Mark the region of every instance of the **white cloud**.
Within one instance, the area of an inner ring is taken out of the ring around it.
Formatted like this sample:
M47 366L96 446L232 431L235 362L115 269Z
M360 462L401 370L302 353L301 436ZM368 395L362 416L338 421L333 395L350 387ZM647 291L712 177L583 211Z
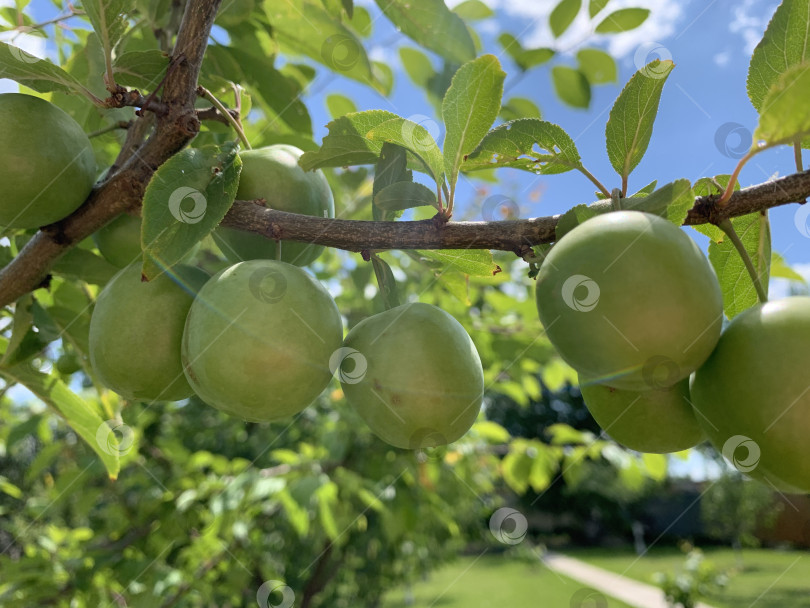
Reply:
M675 33L684 16L684 7L688 2L669 0L615 0L599 15L593 21L588 18L587 3L583 3L583 8L569 28L559 39L554 40L548 24L548 18L555 5L555 2L539 2L535 0L489 0L489 4L503 12L523 19L528 23L522 32L514 32L526 47L550 46L564 53L573 53L582 46L602 43L606 43L607 49L614 57L620 58L633 55L639 46L662 41ZM604 35L593 34L593 28L603 16L615 10L627 7L641 7L651 9L651 14L642 26L631 31L618 34Z
M713 60L716 65L720 67L723 67L730 63L731 57L731 53L728 51L724 51L713 56Z
M749 57L760 40L779 2L774 0L744 0L733 9L733 19L729 24L729 31L742 37L744 41L742 52Z

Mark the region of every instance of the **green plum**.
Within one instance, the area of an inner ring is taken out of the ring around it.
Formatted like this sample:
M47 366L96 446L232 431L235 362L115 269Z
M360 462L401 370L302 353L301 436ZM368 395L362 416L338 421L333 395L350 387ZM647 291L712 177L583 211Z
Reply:
M712 355L696 373L692 385L693 405L699 421L714 446L741 471L780 489L795 492L810 492L810 375L810 297L790 297L750 308L737 316L729 323Z
M141 218L131 216L127 214L122 214L93 234L93 240L103 257L112 264L121 268L141 259L143 252L141 246ZM196 255L200 248L200 243L196 243L180 262L187 263Z
M291 145L277 144L268 147L245 151L240 154L243 164L236 198L242 200L265 199L267 208L313 216L333 218L335 214L333 196L326 178L321 170L306 172L297 164L303 151ZM226 257L233 262L257 259L277 259L277 241L259 235L220 226L212 235ZM313 262L324 250L323 246L292 241L282 241L280 260L299 266L304 266Z
M356 325L348 334L338 361L333 361L333 368L340 364L339 376L345 396L375 434L391 445L407 449L429 448L450 443L464 435L475 421L482 403L484 386L482 366L478 353L470 337L458 321L445 311L426 303L409 303L367 318Z
M90 325L89 350L91 365L103 384L128 399L151 401L173 401L190 397L193 393L184 375L181 359L182 336L187 314L196 294L210 276L194 267L177 266L149 282L141 282L141 263L134 263L118 272L103 289L97 298Z
M330 357L340 347L343 333L341 317L334 301L324 287L308 273L290 264L269 260L254 260L236 264L215 275L201 290L189 313L184 334L182 350L186 376L194 390L203 401L216 408L249 421L272 421L296 414L309 405L326 387L332 375L329 366Z
M688 379L684 379L670 387L639 392L617 389L605 385L584 383L580 385L580 390L590 413L603 430L620 444L637 451L651 453L667 453L681 451L695 446L706 438L691 408Z
M93 239L103 257L113 265L122 268L139 259L142 255L141 242L141 219L127 214L122 214L111 222L94 233Z
M96 178L96 162L90 141L78 123L60 108L38 97L15 93L0 94L0 149L5 151L4 162L0 163L0 181L3 185L3 194L0 198L0 225L16 229L29 229L51 224L69 215L79 207L89 195Z
M545 259L537 277L536 298L540 318L549 339L562 358L580 373L587 382L605 383L615 388L639 391L670 386L687 377L706 360L720 337L723 314L722 294L714 271L694 241L678 227L657 216L637 211L619 211L598 216L584 222L562 237Z

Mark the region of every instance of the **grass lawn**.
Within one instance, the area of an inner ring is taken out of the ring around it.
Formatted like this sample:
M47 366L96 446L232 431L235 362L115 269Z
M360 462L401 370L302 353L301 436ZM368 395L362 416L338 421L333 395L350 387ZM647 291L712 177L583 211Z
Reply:
M729 584L720 594L705 598L706 602L720 608L810 608L810 551L779 551L768 549L744 549L744 569L737 572L734 552L730 549L709 547L703 550L706 556L719 570L727 570L730 576ZM643 582L650 583L652 575L659 571L673 571L682 566L685 555L675 547L655 547L639 560L631 549L579 549L564 552L589 563Z
M500 555L485 555L481 557L464 557L432 574L428 581L416 583L413 587L414 602L411 606L417 608L505 608L536 608L540 606L552 608L569 608L575 594L581 594L578 599L585 600L587 592L581 583L553 573L538 563L534 564L510 559ZM405 608L403 589L398 589L389 593L382 608ZM624 603L608 598L607 607L612 608L628 608ZM591 602L582 605L601 606L592 595Z

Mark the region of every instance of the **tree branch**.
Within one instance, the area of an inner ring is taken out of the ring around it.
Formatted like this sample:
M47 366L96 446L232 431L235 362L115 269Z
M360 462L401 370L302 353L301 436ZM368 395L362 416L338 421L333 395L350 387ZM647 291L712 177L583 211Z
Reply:
M197 80L210 31L221 0L189 0L178 32L175 49L164 84L162 102L166 107L166 114L156 114L156 126L150 138L137 149L125 148L122 153L127 159L115 162L120 167L94 189L83 205L69 217L42 229L27 243L14 260L0 271L0 307L9 304L41 284L53 263L71 247L91 234L125 211L140 205L146 185L157 168L189 142L199 132L199 122L195 110ZM135 124L128 132L140 131Z
M250 201L236 201L222 223L226 226L265 235L269 238L319 243L327 246L357 252L367 249L485 249L511 251L519 254L530 246L554 242L556 224L560 216L552 216L510 221L436 223L432 220L398 222L343 220L307 216L269 209ZM718 196L698 197L683 224L692 225L709 223L718 224L728 218L795 202L802 202L810 193L810 170L736 191L726 206L719 209L715 204ZM611 201L599 201L594 206L611 207Z
M553 242L559 215L519 220L490 222L456 222L438 223L431 220L394 222L345 220L315 217L268 209L254 201L236 201L222 222L226 226L260 234L270 238L316 243L349 251L401 249L484 249L510 251L522 256L530 246ZM137 209L149 178L159 164L166 161L167 135L158 127L152 137L74 214L58 223L44 228L29 242L12 262L0 271L0 306L5 306L38 286L46 278L49 267L68 249L94 232L121 212ZM716 207L717 196L697 197L683 225L718 224L725 219L792 203L802 203L810 194L810 170L780 178L735 192L724 207ZM192 108L183 118L199 124ZM181 137L171 145L178 150L187 139ZM598 201L595 206L611 206L610 201ZM159 117L159 122L173 119Z

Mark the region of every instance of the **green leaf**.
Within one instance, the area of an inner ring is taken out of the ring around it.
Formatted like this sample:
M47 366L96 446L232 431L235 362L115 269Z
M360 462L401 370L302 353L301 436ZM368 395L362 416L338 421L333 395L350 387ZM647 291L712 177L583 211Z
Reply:
M632 30L638 27L644 23L650 14L650 10L642 8L628 8L618 10L610 14L600 23L596 27L595 32L600 34L613 33L618 33Z
M580 204L570 209L560 216L555 227L555 237L557 242L569 232L582 223L598 215L612 211L611 205L599 206L591 206L584 204Z
M420 206L433 206L438 208L436 197L436 193L423 185L418 183L401 181L390 185L379 191L374 197L374 204L381 209L387 211L400 211Z
M326 97L326 102L328 110L333 119L343 116L350 113L355 113L357 109L353 101L344 95L335 93L336 94L331 94Z
M589 5L589 13L590 19L594 17L608 4L609 0L590 0Z
M791 281L799 282L806 285L807 281L804 277L787 264L787 263L781 255L773 251L770 266L770 277L787 279Z
M414 83L423 88L427 87L430 79L436 73L428 56L416 49L408 47L400 47L399 52L400 58L408 75Z
M544 47L538 47L540 48L529 49L525 49L514 58L519 67L524 71L528 70L532 68L546 63L555 56L556 52L552 49Z
M647 476L656 481L663 481L667 475L667 460L666 456L662 454L644 453L641 457Z
M586 76L583 72L577 69L566 66L557 65L552 68L552 80L557 96L564 102L573 107L587 109L589 106L591 98L591 92L590 85Z
M466 155L472 152L485 136L497 117L500 107L505 75L496 57L492 55L485 55L462 66L454 76L442 103L442 115L446 129L444 144L444 167L447 174L451 193L453 192L457 181L459 169Z
M186 148L160 166L147 186L143 200L142 219L142 247L144 251L143 273L149 281L180 261L196 243L209 234L222 220L235 199L241 168L241 160L237 154L237 147L230 144L222 147Z
M506 121L512 121L521 118L532 118L541 119L541 111L534 102L528 99L519 97L512 97L501 106L499 116Z
M41 59L5 42L0 42L0 78L8 78L41 93L55 92L70 93L79 93L100 102L75 78L51 62Z
M33 324L33 314L32 310L33 300L33 296L29 293L18 300L15 304L14 318L12 324L12 333L4 352L2 358L0 358L0 366L8 365L12 362L18 362L16 354L19 350L23 342L25 336L32 330ZM46 344L42 344L43 349Z
M20 499L22 498L23 494L21 489L12 483L4 476L0 475L0 491L13 498Z
M779 78L789 67L800 64L810 59L810 30L807 26L810 21L810 4L805 0L783 0L776 10L761 40L754 50L750 62L747 78L747 91L753 105L759 112L768 93Z
M487 19L494 16L495 14L489 6L480 0L465 0L454 7L452 11L464 19L470 21Z
M52 268L53 273L69 278L81 280L95 285L104 285L120 270L100 256L86 249L74 247L56 261Z
M378 85L373 75L370 62L363 44L352 31L335 18L319 3L309 0L296 0L296 2L264 2L265 11L276 39L284 50L292 53L304 55L327 66L334 72L372 86Z
M761 106L759 123L753 135L754 142L752 148L756 148L759 141L763 140L769 143L785 142L810 134L810 86L810 61L788 68L778 79L766 96Z
M439 184L443 183L444 175L444 170L442 153L430 132L423 126L405 118L395 117L376 125L366 133L366 137L372 141L393 143L406 149L423 162L425 171Z
M581 8L581 0L560 0L551 13L549 17L549 23L554 37L558 38L564 33L575 19Z
M498 37L498 41L507 53L515 62L523 72L533 67L546 63L556 54L554 50L549 48L544 47L531 49L525 49L515 37L508 33L503 33Z
M93 449L103 462L111 479L116 479L120 468L117 449L110 449L109 442L105 441L103 446L97 440L97 436L104 422L93 407L74 393L57 377L47 375L32 369L25 363L7 368L0 368L0 375L9 381L23 385L41 400L60 414L77 434Z
M572 138L560 127L552 123L532 118L526 118L509 122L499 126L488 133L474 151L468 155L462 167L466 171L504 167L510 167L530 171L537 174L551 174L562 173L582 166L580 157Z
M452 62L459 64L472 60L475 56L475 44L463 20L456 14L448 9L443 0L377 0L377 5L387 18L406 35L425 48L434 52Z
M373 255L371 260L378 284L379 291L385 305L386 309L394 308L400 305L398 289L396 280L390 267L387 262L377 255Z
M480 438L491 444L507 443L510 439L510 435L509 431L499 424L488 420L480 420L473 425L471 431Z
M576 55L579 66L579 70L583 72L591 85L616 82L618 78L618 70L615 62L611 55L599 49L581 49Z
M325 533L330 540L335 541L341 534L334 516L334 510L338 505L338 485L332 481L329 481L318 488L315 493L318 506L319 521Z
M477 250L467 249L465 250L420 250L416 253L422 257L442 263L446 270L451 270L474 276L494 276L503 270L493 261L492 252L485 250Z
M284 74L274 67L272 58L260 57L244 51L236 47L215 47L220 54L228 53L239 67L240 72L246 81L260 97L272 112L276 116L294 131L308 135L312 133L311 120L306 106L301 99L302 90L300 84L293 78Z
M372 191L372 203L376 198L377 194L389 186L399 183L411 183L413 179L412 172L407 169L407 153L404 148L390 143L385 143L382 147L375 169ZM400 214L383 210L375 204L372 204L373 219L386 221L395 219Z
M757 304L758 299L754 285L737 250L726 236L718 242L712 241L709 245L709 259L716 272L723 293L724 309L729 320L748 308ZM767 293L769 278L769 266L771 258L771 237L767 212L759 212L732 219L732 223L754 264L764 288Z
M612 107L606 129L606 139L608 155L612 166L624 180L629 175L642 159L649 144L662 90L667 78L674 66L672 61L655 60L634 74Z
M154 90L164 77L169 64L169 57L164 53L158 50L128 52L117 56L113 64L113 71L117 84L128 87L133 87L148 91Z
M688 179L680 179L663 186L646 197L634 197L623 199L624 209L634 209L657 215L671 222L677 226L681 226L686 218L689 210L694 206L695 196Z
M83 0L82 6L88 19L91 23L104 51L107 65L112 63L113 50L121 39L127 27L127 22L123 14L127 5L124 0Z
M346 115L327 124L328 134L323 140L321 148L317 151L306 152L299 160L300 166L306 171L327 167L341 167L376 163L384 141L371 139L368 135L373 129L385 122L399 117L395 114L384 110L372 110Z

